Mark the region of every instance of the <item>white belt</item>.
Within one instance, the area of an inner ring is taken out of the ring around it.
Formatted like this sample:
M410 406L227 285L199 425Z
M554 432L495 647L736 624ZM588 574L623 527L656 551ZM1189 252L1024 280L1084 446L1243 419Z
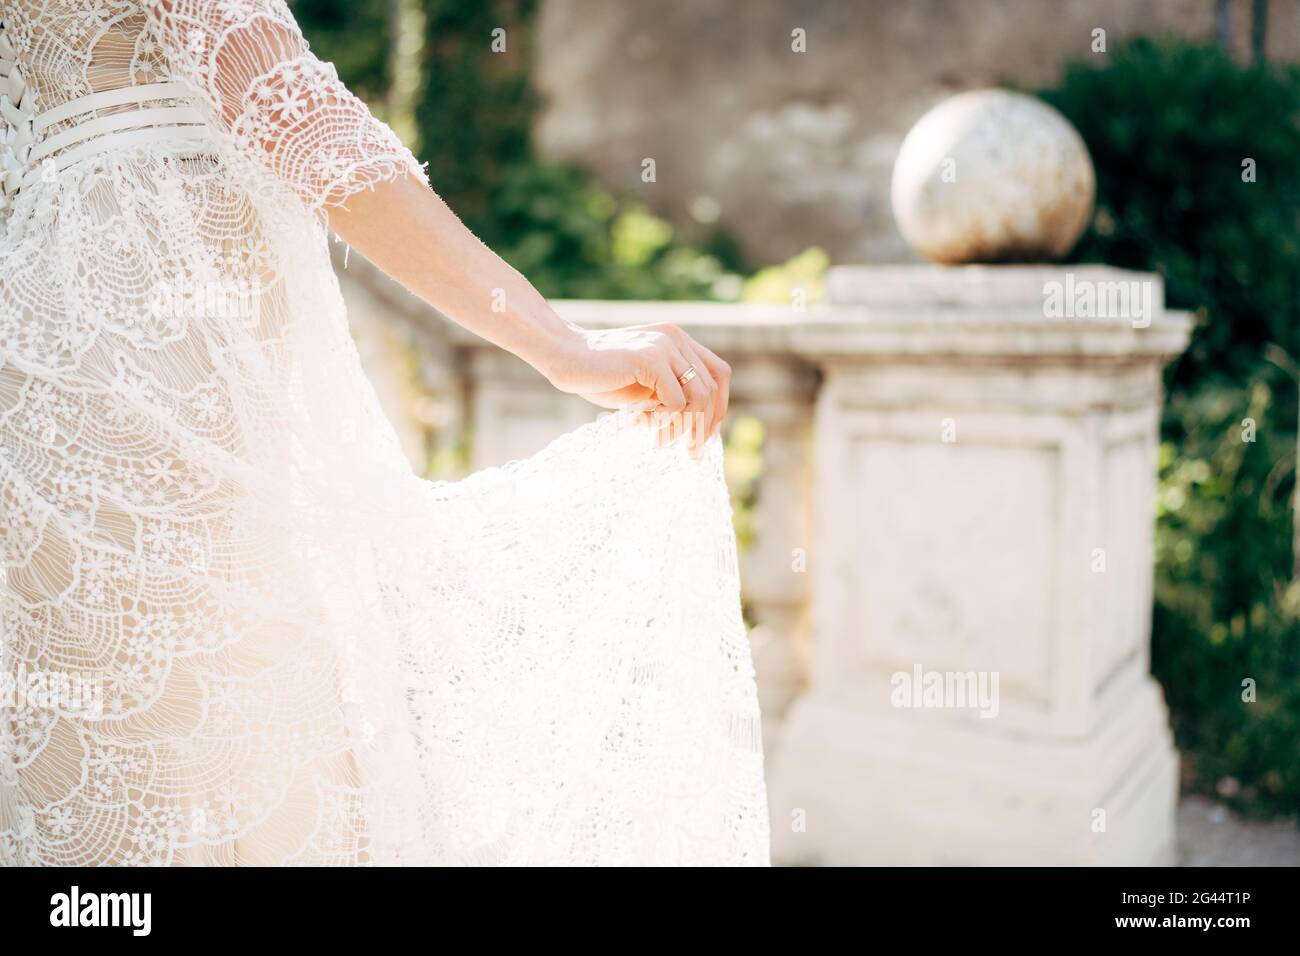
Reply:
M54 135L42 139L41 134L55 124L101 109L131 104L145 105L161 100L189 97L189 89L178 83L154 83L107 90L70 100L30 118L31 144L20 157L25 167L21 183L24 188L42 179L50 168L57 173L89 157L106 151L119 150L157 142L212 145L211 133L202 114L191 105L153 106L85 119Z

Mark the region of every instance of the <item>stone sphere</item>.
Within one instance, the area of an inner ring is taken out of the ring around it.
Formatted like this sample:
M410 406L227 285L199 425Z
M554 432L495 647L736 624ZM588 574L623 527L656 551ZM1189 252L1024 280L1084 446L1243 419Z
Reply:
M928 111L906 135L894 166L891 191L894 216L905 239L920 254L939 263L1054 261L1068 253L1085 229L1092 212L1095 190L1094 170L1086 146L1073 126L1055 109L1035 97L1001 90L980 90L957 95Z

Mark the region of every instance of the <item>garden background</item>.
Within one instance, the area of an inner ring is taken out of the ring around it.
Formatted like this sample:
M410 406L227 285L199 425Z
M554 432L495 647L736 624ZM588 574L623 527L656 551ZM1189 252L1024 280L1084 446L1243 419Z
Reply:
M1082 133L1098 172L1098 199L1092 224L1070 258L1161 273L1170 306L1195 313L1193 343L1167 370L1160 464L1152 667L1166 694L1183 758L1184 784L1250 815L1291 817L1300 812L1300 539L1295 510L1300 358L1300 9L1288 0L1163 0L1146 4L1016 2L669 4L594 4L571 0L296 0L292 6L314 48L427 162L431 183L476 233L550 296L593 299L715 299L784 303L795 285L814 290L829 263L910 260L888 217L887 170L901 137L926 106L960 89L997 84L1036 93L1061 110ZM794 23L808 27L811 56L825 48L823 73L811 76L776 57ZM621 146L639 139L664 144L659 176L685 185L646 183L637 175L642 153ZM732 474L761 467L761 434L731 435ZM717 116L734 114L766 148L737 158L737 132L719 128ZM712 43L715 77L680 67L686 49ZM853 56L868 60L882 52L869 82L854 80ZM1255 680L1256 700L1243 702L1242 674ZM892 67L887 52L901 48L911 56ZM492 49L495 30L503 30L505 50Z

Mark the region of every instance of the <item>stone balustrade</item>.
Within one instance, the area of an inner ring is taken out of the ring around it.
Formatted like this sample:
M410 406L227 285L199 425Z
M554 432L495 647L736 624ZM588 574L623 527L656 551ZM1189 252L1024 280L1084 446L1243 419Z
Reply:
M1166 862L1172 852L1177 766L1161 692L1149 674L1155 472L1162 365L1185 347L1191 322L1165 310L1159 279L1102 267L839 267L828 278L829 304L807 308L735 304L563 301L556 309L584 327L674 321L733 365L733 415L754 415L764 424L763 469L755 500L755 537L742 557L742 578L763 702L775 861L808 864L1146 864ZM418 338L426 377L455 397L452 419L471 426L474 468L524 456L597 413L580 400L555 393L533 369L460 331L356 259L340 274L355 322L403 323Z

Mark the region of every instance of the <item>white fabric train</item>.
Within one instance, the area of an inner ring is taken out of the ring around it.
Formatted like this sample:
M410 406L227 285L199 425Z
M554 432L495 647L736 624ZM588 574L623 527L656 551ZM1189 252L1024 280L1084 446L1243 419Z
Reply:
M420 169L409 153L308 49L282 0L0 0L0 104L5 203L0 208L0 660L10 693L0 696L0 863L15 865L234 864L767 864L767 825L758 706L738 591L735 545L717 441L699 463L612 415L559 439L535 458L453 483L424 482L411 472L358 364L320 219L358 190Z

